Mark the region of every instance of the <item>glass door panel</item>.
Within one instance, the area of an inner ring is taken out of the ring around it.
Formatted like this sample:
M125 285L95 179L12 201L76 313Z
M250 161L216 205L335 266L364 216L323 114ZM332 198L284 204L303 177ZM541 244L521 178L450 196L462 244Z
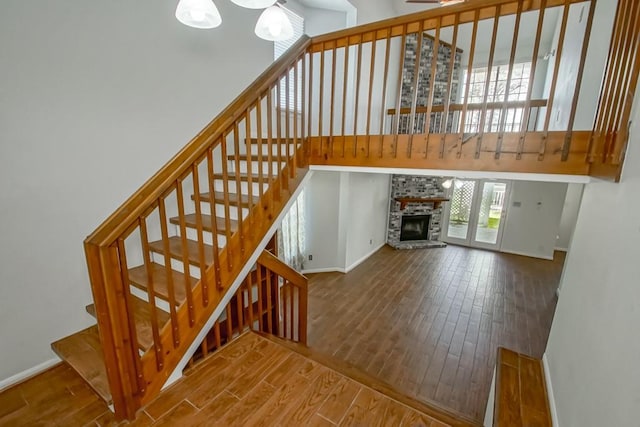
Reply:
M489 182L482 182L482 190L478 204L477 218L473 240L475 246L479 246L491 248L497 247L500 241L503 219L507 190L507 184L503 182L487 181Z
M474 194L476 186L476 182L471 180L466 181L456 180L453 187L449 210L448 224L446 236L447 241L462 243L463 242L468 242L469 238L470 222L472 217L471 214L474 198Z

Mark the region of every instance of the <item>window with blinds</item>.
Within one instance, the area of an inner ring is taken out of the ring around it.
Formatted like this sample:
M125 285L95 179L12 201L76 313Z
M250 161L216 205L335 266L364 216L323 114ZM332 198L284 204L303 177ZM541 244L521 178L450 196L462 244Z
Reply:
M302 82L302 77L299 69L297 78L298 90L298 99L295 99L295 75L292 69L289 74L289 93L287 99L287 83L286 78L282 79L280 87L279 107L284 110L302 111L302 98L301 94ZM274 59L278 59L282 55L304 34L304 18L284 7L280 6L287 16L292 24L294 32L294 36L287 40L274 42Z

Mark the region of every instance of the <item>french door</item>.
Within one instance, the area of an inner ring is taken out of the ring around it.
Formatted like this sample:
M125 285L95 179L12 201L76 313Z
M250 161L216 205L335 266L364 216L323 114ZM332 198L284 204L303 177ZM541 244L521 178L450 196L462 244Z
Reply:
M509 181L503 180L455 180L449 191L450 202L446 204L443 228L443 240L449 243L496 250L500 250L510 187Z

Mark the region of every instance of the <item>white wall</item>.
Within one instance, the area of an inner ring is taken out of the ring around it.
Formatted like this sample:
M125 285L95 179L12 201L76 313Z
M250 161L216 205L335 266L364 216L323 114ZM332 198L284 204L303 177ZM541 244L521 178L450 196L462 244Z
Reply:
M640 401L640 369L638 362L640 343L637 330L640 323L640 298L638 250L640 246L640 228L638 220L640 185L640 95L636 95L636 110L631 131L631 137L621 183L596 182L586 186L570 252L566 262L561 291L546 352L559 423L561 427L622 426L638 426L638 405Z
M305 262L305 272L336 271L347 272L363 261L385 243L387 218L389 207L389 191L390 175L349 172L322 172L316 171L310 181L306 197L306 237L307 253L314 258Z
M387 220L389 212L389 197L390 175L382 174L351 173L349 183L349 207L347 220L347 235L346 268L351 269L365 259L386 242Z
M0 25L0 233L3 242L0 251L0 381L53 357L48 343L93 323L83 307L92 301L81 241L254 79L272 61L272 44L258 39L252 32L259 12L239 8L228 2L217 2L224 21L219 29L204 31L187 28L174 19L175 1L104 1L70 0L62 4L55 2L10 0L3 2Z
M566 196L559 227L558 236L556 243L556 249L564 250L568 250L573 234L577 220L583 193L584 185L571 183L568 186Z
M501 245L501 251L511 253L549 259L553 259L553 255L567 190L567 184L559 183L520 181L512 181L510 201Z

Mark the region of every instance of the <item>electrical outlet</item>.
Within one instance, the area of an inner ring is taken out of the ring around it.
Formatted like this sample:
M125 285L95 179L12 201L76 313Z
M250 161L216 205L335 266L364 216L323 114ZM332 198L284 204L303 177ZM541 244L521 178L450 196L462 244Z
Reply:
M312 261L313 259L313 255L310 254L308 257L309 261Z
M372 245L373 244L373 240L371 239L370 238L369 244Z

